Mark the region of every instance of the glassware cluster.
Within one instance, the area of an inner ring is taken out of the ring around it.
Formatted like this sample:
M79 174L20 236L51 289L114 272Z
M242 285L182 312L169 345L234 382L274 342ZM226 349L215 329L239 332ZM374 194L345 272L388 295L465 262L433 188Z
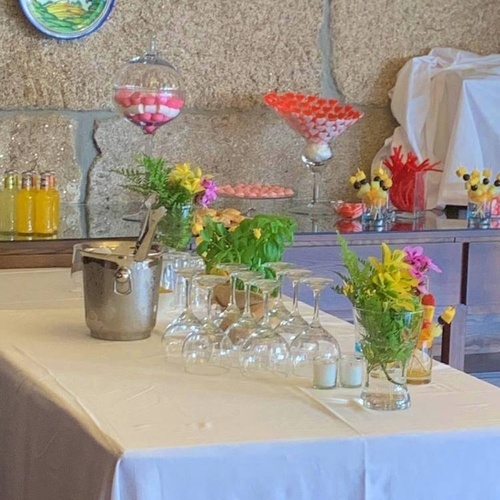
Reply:
M176 359L183 364L185 371L192 374L213 375L224 373L237 366L244 376L260 379L291 376L311 381L314 387L322 389L336 387L341 354L338 342L321 324L319 302L322 291L334 282L330 279L311 276L311 271L286 262L269 262L264 266L274 271L275 278L265 278L262 273L253 271L240 264L224 264L220 266L221 275L205 274L195 256L187 254L181 265L175 266L174 273L183 279L182 296L183 310L177 319L167 326L163 336L163 344L168 361ZM301 285L306 286L313 294L314 308L311 322L306 321L299 312L298 292ZM201 321L192 310L193 297L192 286L206 292L206 315ZM218 314L215 308L214 291L219 286L227 287L228 306ZM285 307L281 293L283 279L291 280L293 288L293 301L290 311ZM252 297L257 293L261 296L261 317L251 310ZM243 286L244 306L242 312L236 294ZM166 275L172 280L170 272ZM274 304L271 308L271 296Z

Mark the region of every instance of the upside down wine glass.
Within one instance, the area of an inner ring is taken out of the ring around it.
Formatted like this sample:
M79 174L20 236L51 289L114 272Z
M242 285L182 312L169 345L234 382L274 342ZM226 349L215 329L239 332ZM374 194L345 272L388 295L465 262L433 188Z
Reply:
M314 309L313 318L308 327L295 337L290 346L292 370L293 374L299 377L305 377L312 381L314 370L317 375L319 369L322 373L322 379L332 374L332 387L336 383L337 362L340 356L340 348L338 343L334 336L327 331L321 324L319 316L319 301L321 293L325 288L333 283L333 280L327 278L313 277L308 277L301 280L312 289L314 300Z
M348 104L343 105L334 99L328 99L313 95L305 95L300 93L290 92L279 94L275 92L270 92L264 95L264 103L272 108L287 124L291 128L307 141L301 155L302 162L313 174L313 193L311 201L305 205L292 208L291 212L307 214L326 214L332 212L332 205L330 201L320 200L320 177L325 167L329 163L333 156L330 145L333 140L362 117L362 113Z
M282 321L280 323L276 328L276 332L278 333L290 344L294 338L306 328L308 327L308 322L301 316L298 305L299 301L299 286L302 279L312 274L311 270L299 268L285 269L283 272L285 276L291 279L293 287L293 296L292 309L288 317Z
M202 272L197 262L193 256L192 262L184 267L177 269L176 273L184 279L183 296L184 307L179 317L169 324L165 330L162 339L162 343L168 358L173 357L180 356L182 351L182 345L187 335L191 333L198 332L201 327L201 323L194 313L191 306L191 294L193 277Z
M250 334L258 328L258 322L254 317L251 310L251 291L252 281L262 276L261 273L254 271L238 271L238 277L244 284L245 303L243 313L238 320L227 327L225 331L229 337L233 345L233 349L238 350L243 342L248 338Z
M230 292L227 306L218 316L216 321L218 325L228 325L238 320L241 316L241 312L237 304L236 297L236 290L239 273L243 271L248 270L248 266L244 264L232 263L224 263L216 266L229 274Z
M196 285L207 291L207 313L200 328L188 335L185 340L182 347L183 362L185 371L192 374L211 375L216 375L221 374L227 371L231 368L231 362L232 344L229 338L224 332L216 323L213 313L212 300L212 296L214 287L227 282L228 278L224 276L202 274L194 278Z
M287 270L295 267L294 263L280 261L278 262L269 262L264 264L264 266L269 268L274 272L279 284L278 292L278 296L273 307L270 309L271 322L276 326L282 321L290 317L290 312L284 304L282 290L283 278Z
M270 376L287 376L289 369L289 349L286 341L279 334L275 332L270 322L269 307L269 296L279 285L278 281L274 279L267 279L263 278L254 280L250 283L261 290L263 298L264 310L264 315L258 327L247 339L241 346L239 358L240 362L240 367L244 375L257 378L267 378Z

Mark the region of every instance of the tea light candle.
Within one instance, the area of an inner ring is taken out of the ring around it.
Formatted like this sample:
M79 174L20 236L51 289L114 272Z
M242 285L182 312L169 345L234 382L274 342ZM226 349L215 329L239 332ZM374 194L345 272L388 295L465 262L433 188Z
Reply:
M337 372L337 358L327 357L329 358L321 357L316 357L313 362L313 387L317 389L329 389L336 386Z
M364 366L364 360L359 358L354 355L343 355L340 359L340 367L339 382L342 387L351 388L361 387L362 386Z

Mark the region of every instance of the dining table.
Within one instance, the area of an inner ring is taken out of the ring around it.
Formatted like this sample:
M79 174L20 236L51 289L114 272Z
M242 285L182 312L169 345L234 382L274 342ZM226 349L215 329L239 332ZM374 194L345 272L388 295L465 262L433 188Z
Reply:
M410 387L412 404L410 409L390 412L365 409L360 402L360 388L313 389L310 381L291 377L260 380L244 376L236 366L221 376L205 376L186 373L178 360L166 358L161 342L162 330L176 317L169 294L160 294L156 327L148 339L125 342L93 339L85 323L82 288L71 277L67 268L1 270L0 280L0 500L412 500L498 500L500 496L500 388L435 361L430 384ZM336 337L344 354L354 351L354 325L322 312L321 323ZM310 320L312 308L301 301L300 312Z

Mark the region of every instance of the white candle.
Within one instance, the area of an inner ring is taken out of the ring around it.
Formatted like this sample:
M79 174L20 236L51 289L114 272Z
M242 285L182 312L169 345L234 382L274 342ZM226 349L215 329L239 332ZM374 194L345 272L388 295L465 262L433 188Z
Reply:
M314 358L313 369L313 387L319 389L329 389L336 386L337 370L337 358L320 358Z
M342 387L353 388L361 386L363 380L364 360L363 360L351 355L343 355L340 360L340 367L339 382Z

